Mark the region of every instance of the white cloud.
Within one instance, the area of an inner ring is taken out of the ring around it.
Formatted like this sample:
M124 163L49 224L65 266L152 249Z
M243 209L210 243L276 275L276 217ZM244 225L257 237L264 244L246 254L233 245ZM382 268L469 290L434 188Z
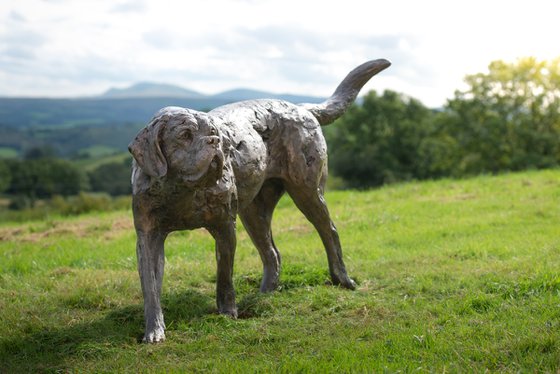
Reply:
M144 1L140 0L127 0L129 1L120 2L116 3L111 10L111 11L119 13L123 13L136 12L141 13L145 11L146 9L146 5Z
M285 0L130 1L94 0L71 1L59 0L5 0L0 3L0 95L53 96L93 95L115 85L120 86L146 80L172 83L209 93L236 87L247 87L264 90L327 96L349 70L368 59L387 57L394 65L373 79L364 89L393 89L418 98L427 105L439 106L459 88L465 75L484 70L490 61L497 59L512 59L529 55L544 59L557 57L556 22L559 7L554 0L535 0L530 3L514 0L479 0L447 2L434 0L395 0L388 2L369 0L347 0L340 2Z

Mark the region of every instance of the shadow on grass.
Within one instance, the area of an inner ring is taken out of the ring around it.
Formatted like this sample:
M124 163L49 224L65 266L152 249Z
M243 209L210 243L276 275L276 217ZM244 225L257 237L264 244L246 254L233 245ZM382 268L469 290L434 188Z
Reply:
M0 341L0 373L9 372L63 372L78 367L80 362L100 360L110 356L128 357L137 353L139 349L144 327L143 306L138 304L103 310L104 316L94 320L73 324L69 326L58 326L38 331L39 327L24 329L16 332L20 336L14 336L14 332L4 331ZM214 294L210 295L191 290L181 292L164 294L162 300L166 324L169 331L188 323L216 313ZM260 283L260 274L249 274L237 278L236 287L239 292L238 305L239 319L262 317L274 312L274 294L262 294L257 290ZM284 269L279 291L304 287L323 285L329 283L328 270L289 266ZM98 303L90 302L88 298L70 303L66 300L60 300L64 307L57 312L62 313L67 311L69 305L78 317L90 314L99 315Z
M4 338L0 338L0 373L37 372L56 372L68 370L72 365L68 361L86 361L90 359L101 359L116 352L124 347L128 346L130 351L136 352L138 345L142 338L144 325L142 305L131 305L109 310L103 318L94 321L80 323L70 326L23 333L19 336L11 337L9 333L3 332ZM162 300L167 325L177 325L182 322L188 322L213 312L215 308L213 298L192 290L188 290L184 292L165 295Z
M238 312L238 318L245 319L262 317L274 312L274 300L280 298L278 293L302 288L315 287L325 285L332 285L328 270L327 269L298 265L285 265L282 270L280 278L280 284L275 293L259 293L259 288L261 280L261 273L249 273L238 276L235 280L235 288L245 295L237 302Z
M301 265L288 265L283 265L280 275L280 284L277 291L282 291L306 287L313 287L323 285L333 285L329 275L328 269L324 268L320 268ZM235 289L242 292L245 291L251 293L259 289L262 275L260 272L253 272L240 275L235 278Z

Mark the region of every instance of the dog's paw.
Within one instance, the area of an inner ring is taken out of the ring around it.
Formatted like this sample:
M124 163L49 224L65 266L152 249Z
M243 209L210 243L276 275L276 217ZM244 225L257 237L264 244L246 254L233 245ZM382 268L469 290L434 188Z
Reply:
M333 278L333 284L350 290L355 290L357 286L355 281L349 277L347 276L343 276L341 277L336 278L338 279Z
M278 279L275 279L271 281L264 281L261 283L260 290L261 293L266 293L275 291L278 289L279 285Z
M345 288L352 290L355 290L357 286L356 282L353 279L349 278L348 277L348 281L346 283L342 284L341 285Z
M163 342L165 339L165 334L163 328L156 328L151 331L146 331L146 332L142 340L143 343L154 343Z
M237 308L229 308L227 309L220 309L218 312L219 314L227 316L233 319L237 319L238 315Z

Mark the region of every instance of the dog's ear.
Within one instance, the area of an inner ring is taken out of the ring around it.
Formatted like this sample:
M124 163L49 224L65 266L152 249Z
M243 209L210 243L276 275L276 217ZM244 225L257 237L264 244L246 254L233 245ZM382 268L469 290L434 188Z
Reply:
M169 118L166 114L159 117L154 118L145 128L140 131L128 147L129 152L131 153L141 169L148 175L154 177L164 177L167 173L167 162L160 147L160 135Z

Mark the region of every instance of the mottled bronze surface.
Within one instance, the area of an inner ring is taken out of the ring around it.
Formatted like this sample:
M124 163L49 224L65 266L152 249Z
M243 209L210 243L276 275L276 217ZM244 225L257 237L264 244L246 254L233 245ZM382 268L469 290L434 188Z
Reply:
M271 230L272 211L285 191L289 194L297 206L318 231L326 250L332 283L353 290L356 284L347 274L343 261L338 234L329 214L323 195L327 174L327 150L321 127L340 117L354 100L362 87L370 78L390 65L387 60L380 59L364 63L349 73L330 98L322 104L293 104L279 100L252 100L226 105L205 113L177 107L167 107L160 110L146 127L141 130L128 147L134 158L132 170L133 210L137 239L138 267L144 299L145 323L144 342L156 342L164 340L164 321L160 301L164 268L164 240L171 231L205 227L216 240L217 276L217 304L219 313L236 317L237 313L232 279L234 256L236 245L236 216L239 215L262 259L264 272L260 288L262 292L272 291L278 287L280 268L280 254L273 241Z

